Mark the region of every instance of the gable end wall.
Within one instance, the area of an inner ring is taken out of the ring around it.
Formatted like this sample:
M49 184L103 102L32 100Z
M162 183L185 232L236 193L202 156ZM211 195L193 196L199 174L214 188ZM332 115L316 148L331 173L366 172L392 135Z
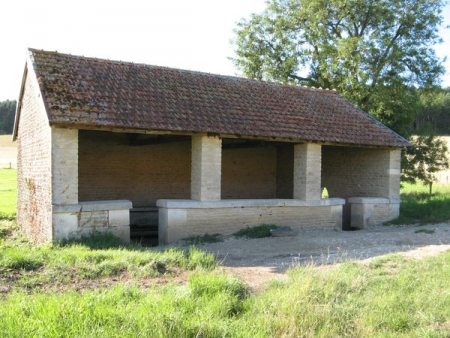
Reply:
M25 82L17 141L18 141L18 170L17 185L18 191L17 220L27 237L31 240L38 242L46 242L52 240L51 211L52 213L51 194L51 131L43 103L39 93L34 84L30 79L32 75L28 75Z

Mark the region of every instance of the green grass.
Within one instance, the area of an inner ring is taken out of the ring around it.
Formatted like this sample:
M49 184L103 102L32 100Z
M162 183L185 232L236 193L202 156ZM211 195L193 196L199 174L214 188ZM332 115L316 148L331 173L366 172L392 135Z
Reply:
M428 193L428 187L420 184L413 185L409 184L405 184L401 190L401 196L402 202L400 206L400 218L390 223L398 224L431 223L444 222L450 220L450 185L443 185L435 184L434 193L430 196Z
M380 257L365 265L354 262L325 267L299 267L289 270L287 280L270 282L257 291L251 291L241 280L218 269L213 256L198 249L148 249L136 244L124 245L111 235L96 234L90 238L51 245L33 245L23 239L17 226L11 218L16 209L0 209L7 217L0 218L0 337L313 337L450 337L450 251L435 257L418 260L407 259L399 255L391 255ZM414 208L402 210L402 215L415 220L444 218L449 192L437 190L431 198L427 197L416 187L404 187L401 198L409 197L421 211L412 215ZM268 234L273 225L244 229L243 235ZM6 177L16 171L0 170L0 181L7 182ZM0 190L0 201L3 208L7 194ZM5 187L16 185L10 180Z
M236 237L241 238L239 237L254 238L259 238L270 237L271 235L270 230L280 228L276 225L272 224L263 224L258 226L252 227L248 227L240 230L233 234Z
M48 286L44 289L37 287L19 288L0 296L0 337L27 337L36 336L55 337L66 336L89 337L136 337L140 336L157 337L297 337L301 336L336 337L448 337L450 333L450 291L448 287L450 276L450 252L437 257L420 260L408 260L398 255L391 255L378 258L367 265L351 262L326 268L300 267L288 271L289 280L283 281L273 281L260 290L252 293L240 279L215 270L194 270L183 284L170 283L143 287L138 280L124 281L105 287L100 283L94 287L55 289ZM49 248L45 255L39 258L32 254L35 274L42 274L49 261L53 260L51 251L56 249L63 262L67 254L62 256L59 248ZM108 250L88 255L90 263L97 261L109 264L123 254L116 252L110 257ZM77 260L87 260L77 254L72 265L78 274ZM128 259L130 265L137 266L141 258ZM25 266L11 266L7 269L23 270Z
M223 236L217 233L215 234L209 234L207 233L203 235L194 235L184 238L183 239L186 245L199 245L209 243L214 243L223 242Z
M18 235L12 236L15 229L11 230L11 224L0 224L0 286L3 282L14 288L25 289L39 288L46 286L56 285L60 287L68 287L73 284L82 283L86 280L95 281L101 278L110 277L125 278L132 281L144 278L162 276L175 276L179 270L189 270L202 269L211 270L215 268L217 264L212 255L194 248L187 250L175 249L161 250L144 248L137 244L122 245L118 239L108 234L104 235L98 234L92 238L77 242L72 242L50 245L35 245L28 243ZM97 243L94 247L93 240Z
M8 219L10 220L15 218L16 209L17 193L16 181L17 179L17 170L13 169L0 169L0 219Z

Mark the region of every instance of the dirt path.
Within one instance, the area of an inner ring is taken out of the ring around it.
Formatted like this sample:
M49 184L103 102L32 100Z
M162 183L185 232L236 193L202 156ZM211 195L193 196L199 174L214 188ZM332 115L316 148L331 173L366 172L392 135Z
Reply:
M362 230L349 232L339 231L315 231L311 230L300 232L295 237L274 237L259 239L237 239L233 237L226 238L224 242L200 245L200 249L214 253L219 260L223 261L224 269L241 277L252 287L257 287L267 280L273 278L285 278L283 273L287 268L297 265L316 264L314 265L334 264L348 260L356 260L365 261L381 255L390 253L399 252L409 257L418 258L437 254L441 252L450 250L450 223L441 223L419 226L374 226Z

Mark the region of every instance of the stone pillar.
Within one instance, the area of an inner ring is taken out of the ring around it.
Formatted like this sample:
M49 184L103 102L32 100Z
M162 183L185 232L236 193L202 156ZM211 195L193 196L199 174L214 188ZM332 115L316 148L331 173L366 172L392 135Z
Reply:
M201 201L219 201L221 198L221 172L222 150L222 140L218 137L203 136L192 136L192 152L191 175L191 199Z
M401 164L401 149L396 149L394 150L390 150L389 155L388 181L389 186L388 187L388 198L399 198L400 188Z
M52 159L52 205L78 204L78 129L72 129L58 128L52 127L52 154L51 152Z
M296 144L294 147L294 187L293 198L308 201L321 199L321 145L309 143L307 144Z

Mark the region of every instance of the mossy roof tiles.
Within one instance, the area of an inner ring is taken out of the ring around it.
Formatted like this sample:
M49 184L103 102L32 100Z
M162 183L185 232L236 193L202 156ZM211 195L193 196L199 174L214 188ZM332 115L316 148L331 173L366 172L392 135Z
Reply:
M335 143L396 147L409 146L408 141L374 119L334 91L258 81L243 78L217 75L177 69L84 57L30 49L30 57L48 113L51 124L132 129L178 132L205 132L226 135L234 135Z

